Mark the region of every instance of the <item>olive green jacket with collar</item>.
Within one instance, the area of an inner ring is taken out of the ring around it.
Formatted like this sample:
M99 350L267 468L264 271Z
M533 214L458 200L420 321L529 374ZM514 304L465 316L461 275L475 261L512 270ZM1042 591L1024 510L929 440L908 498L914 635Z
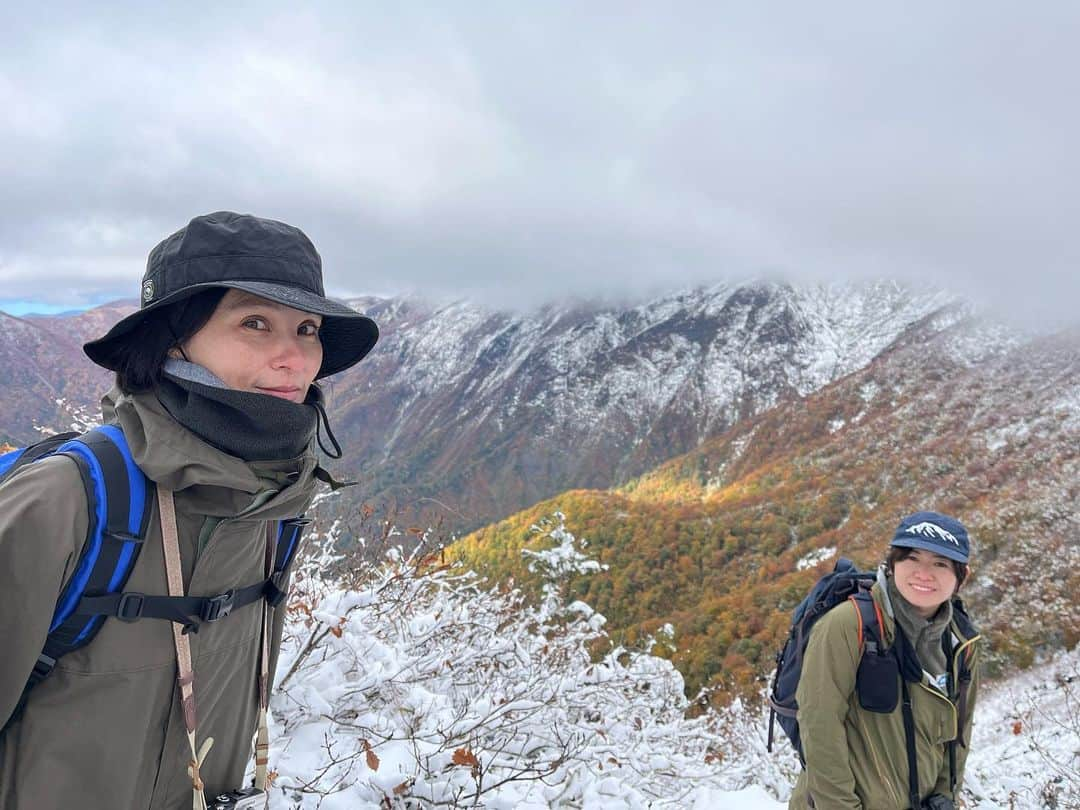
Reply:
M889 714L869 712L861 707L856 689L856 676L861 654L858 611L849 601L828 612L811 629L796 697L799 708L797 716L807 765L799 777L789 803L790 810L814 807L818 810L904 810L910 807L906 740L901 706ZM965 717L958 717L958 691L949 698L927 682L909 685L915 726L916 760L921 798L937 793L952 797L949 760L946 743L963 727L963 739L968 742L977 689L977 635L964 634L955 617L949 629L957 643L950 667L953 684L958 684L959 656L966 656L972 679L967 692ZM890 646L893 642L896 627L880 582L871 591L883 621L883 641ZM957 792L963 773L968 748L956 745Z
M67 808L167 810L191 806L191 783L186 771L190 753L177 695L175 650L170 622L146 619L130 623L108 618L93 642L61 659L51 676L31 692L24 711L0 737L0 810ZM122 427L136 462L153 483L174 490L183 574L187 595L210 596L263 580L268 530L276 520L302 515L313 497L316 458L312 450L288 462L247 463L213 448L170 417L153 395L121 396L114 391L103 400L105 419ZM0 666L0 725L9 719L44 643L58 595L75 568L88 529L88 504L76 465L66 457L53 457L20 469L0 489L0 637L4 652ZM257 601L191 634L198 743L211 736L215 742L201 770L208 797L240 786L252 752L258 712L258 680L262 603ZM147 538L124 590L168 595L157 503L153 498ZM277 662L284 606L272 614L271 667Z

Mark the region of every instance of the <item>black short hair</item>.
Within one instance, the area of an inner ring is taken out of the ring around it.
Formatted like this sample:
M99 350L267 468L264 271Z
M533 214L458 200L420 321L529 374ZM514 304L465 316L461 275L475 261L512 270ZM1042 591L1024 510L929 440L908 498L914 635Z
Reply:
M126 395L153 390L160 384L162 369L169 350L187 341L207 323L226 292L226 288L215 287L194 294L161 310L143 321L126 336L125 343L117 368L116 384Z
M895 546L890 546L885 559L885 568L888 575L893 575L895 563L912 556L918 549L909 547ZM967 575L968 569L966 565L959 561L947 558L951 564L957 579L957 589L962 585Z

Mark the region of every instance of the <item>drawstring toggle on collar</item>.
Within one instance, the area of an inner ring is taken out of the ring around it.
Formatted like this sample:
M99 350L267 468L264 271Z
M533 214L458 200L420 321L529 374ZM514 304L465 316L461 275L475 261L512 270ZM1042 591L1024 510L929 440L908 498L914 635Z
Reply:
M329 457L335 459L340 459L343 455L341 447L333 433L330 427L327 414L324 407L320 401L316 399L310 403L316 410L318 414L317 427L317 438L320 449ZM333 451L329 450L323 442L322 433L324 427L326 434L334 449Z

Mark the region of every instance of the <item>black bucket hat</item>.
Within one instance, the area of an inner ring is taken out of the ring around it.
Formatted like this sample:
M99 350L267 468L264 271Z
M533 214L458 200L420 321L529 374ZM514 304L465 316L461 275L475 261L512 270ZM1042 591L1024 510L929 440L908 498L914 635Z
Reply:
M323 316L320 332L324 358L316 379L332 375L358 363L374 347L379 335L375 322L344 304L325 297L320 255L301 229L273 220L227 212L218 212L193 218L188 225L159 243L149 255L141 289L141 309L116 323L104 337L84 344L84 351L95 363L116 372L133 329L158 310L208 288L221 287L242 290L295 309Z

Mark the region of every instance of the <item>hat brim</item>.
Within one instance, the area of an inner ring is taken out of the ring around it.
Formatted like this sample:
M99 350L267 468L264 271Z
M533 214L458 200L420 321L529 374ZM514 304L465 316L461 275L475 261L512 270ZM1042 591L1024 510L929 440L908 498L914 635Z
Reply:
M315 379L320 379L347 369L364 358L376 344L379 334L378 328L374 321L345 304L293 286L257 281L230 280L190 285L135 312L116 323L104 337L84 344L84 351L93 362L111 371L118 371L131 332L161 308L180 301L204 290L214 288L229 288L241 290L295 309L324 316L319 332L323 348L323 362Z
M947 546L930 541L913 538L905 538L896 540L891 543L892 547L914 548L928 551L965 564L969 562L969 555L965 555L962 551L953 549Z

